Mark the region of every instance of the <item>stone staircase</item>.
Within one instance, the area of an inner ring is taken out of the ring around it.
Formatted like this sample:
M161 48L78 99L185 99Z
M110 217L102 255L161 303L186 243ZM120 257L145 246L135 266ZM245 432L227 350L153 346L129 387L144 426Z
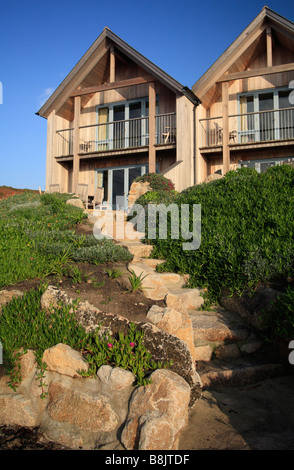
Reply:
M201 378L203 389L211 389L217 386L244 386L255 383L261 380L286 374L289 367L266 345L262 341L257 331L244 322L238 315L215 306L211 311L190 311L189 314L192 321L196 351L197 371Z
M164 300L167 307L186 312L190 318L193 331L195 351L193 355L196 359L196 367L203 385L203 389L210 389L220 385L233 386L241 386L251 384L267 378L287 374L288 366L268 350L266 351L263 343L257 331L250 326L238 315L218 306L214 306L209 310L202 310L204 302L201 289L183 288L189 277L173 273L160 273L156 271L156 266L165 261L150 258L153 247L140 242L144 235L137 232L126 220L121 214L116 214L114 226L114 238L116 242L127 248L134 257L128 266L129 271L134 271L137 276L141 276L144 295L153 300ZM122 233L126 234L123 238ZM116 238L117 234L121 235Z

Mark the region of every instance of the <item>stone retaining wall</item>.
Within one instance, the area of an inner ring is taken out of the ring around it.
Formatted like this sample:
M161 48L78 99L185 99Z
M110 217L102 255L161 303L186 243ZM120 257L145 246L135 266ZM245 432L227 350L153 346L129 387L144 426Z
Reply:
M8 377L2 373L0 380L0 424L30 427L39 427L40 431L50 440L71 448L95 449L132 450L176 449L181 431L188 421L188 407L190 399L190 388L187 382L173 371L162 369L151 373L152 383L146 387L134 385L135 378L130 371L105 365L100 367L95 378L85 378L80 376L77 371L88 367L79 354L66 345L59 344L44 352L47 368L44 379L47 396L42 398L37 366L33 351L29 351L21 357L22 382L15 392L8 386Z
M128 207L131 208L136 201L140 196L145 194L147 192L152 190L150 185L147 181L145 182L133 182L130 188L129 194L128 197Z
M179 438L182 430L188 422L188 411L200 395L201 385L189 347L186 342L151 323L141 323L136 326L144 331L144 344L156 361L174 361L170 369L158 369L150 375L152 383L146 386L137 386L133 375L130 371L105 365L100 367L95 377L82 377L78 371L88 371L88 365L83 359L81 354L64 344L59 344L45 351L43 357L46 367L43 380L45 385L40 386L39 372L33 351L28 351L22 355L20 362L22 381L14 392L8 385L9 379L5 372L4 367L0 365L0 425L24 426L33 428L37 427L50 440L74 449L145 450L172 450L177 449ZM76 318L88 332L94 331L98 326L113 334L119 331L127 331L130 323L125 318L109 314L103 314L87 302L80 302L76 314ZM45 310L61 301L67 303L73 302L66 294L51 285L43 295L41 303ZM156 311L156 315L162 319L164 315ZM41 398L41 393L45 391L45 397Z

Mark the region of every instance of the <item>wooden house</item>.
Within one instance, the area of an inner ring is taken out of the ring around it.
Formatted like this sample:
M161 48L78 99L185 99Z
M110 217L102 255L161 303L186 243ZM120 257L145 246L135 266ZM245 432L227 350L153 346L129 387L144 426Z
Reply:
M215 173L224 174L229 170L245 166L252 167L260 172L271 166L294 160L294 88L294 24L265 6L260 13L242 33L191 88L201 101L196 111L196 166L195 183L201 183L208 176Z
M78 184L84 184L88 189L88 194L93 195L96 187L104 187L104 199L115 209L116 196L123 196L126 209L129 189L134 178L147 172L159 172L172 180L178 191L202 182L209 176L216 173L224 175L228 170L246 166L254 167L258 171L294 159L294 24L265 6L261 12L193 86L191 90L178 82L106 28L57 89L37 113L48 120L47 146L46 191L56 187L62 192L75 192Z
M47 142L46 191L57 190L64 192L76 192L77 185L86 185L89 195L94 195L96 187L104 187L104 197L112 208L116 209L116 196L124 197L124 208L127 207L127 197L131 183L138 176L148 172L160 172L173 179L179 191L194 184L190 158L194 135L192 116L198 101L192 91L182 85L135 50L106 27L98 38L38 112L37 114L47 119Z

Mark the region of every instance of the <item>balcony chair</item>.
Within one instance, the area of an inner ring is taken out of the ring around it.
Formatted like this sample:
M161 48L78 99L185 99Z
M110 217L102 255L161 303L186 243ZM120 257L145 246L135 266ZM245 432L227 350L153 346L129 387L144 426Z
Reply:
M82 201L84 203L85 209L88 209L88 186L89 185L85 184L78 183L77 186L76 193L75 193Z
M97 205L99 209L102 209L102 204L104 197L104 188L100 187L97 187L95 191L93 200L90 202L89 202L88 206L92 206L92 208L94 211L97 207Z

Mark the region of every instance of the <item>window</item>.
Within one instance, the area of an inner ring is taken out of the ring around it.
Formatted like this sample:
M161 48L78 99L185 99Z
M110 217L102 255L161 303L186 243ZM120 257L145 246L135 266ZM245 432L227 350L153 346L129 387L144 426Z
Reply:
M116 103L111 103L106 106L96 106L96 122L97 126L96 139L96 150L106 150L145 146L149 144L149 124L148 120L149 112L149 105L148 98L140 98L134 100ZM156 111L158 114L158 99L156 105Z
M294 138L294 107L289 101L290 89L280 89L276 89L259 91L238 95L238 142L242 143L261 142Z

